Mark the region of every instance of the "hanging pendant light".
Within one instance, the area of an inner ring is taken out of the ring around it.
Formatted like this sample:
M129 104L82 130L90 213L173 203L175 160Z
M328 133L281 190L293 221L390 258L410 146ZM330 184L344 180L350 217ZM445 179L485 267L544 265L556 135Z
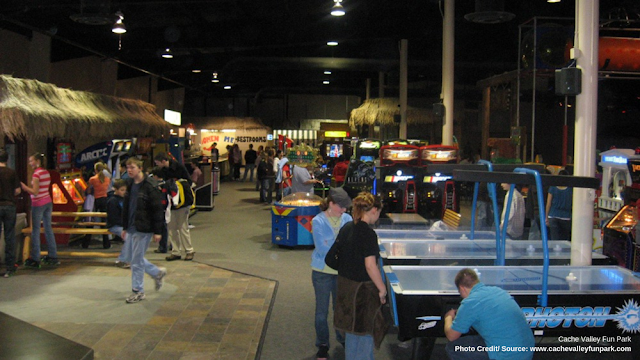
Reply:
M346 13L343 6L341 4L342 0L334 0L335 3L331 11L331 15L337 17L344 16Z
M113 33L118 34L123 34L127 31L123 21L124 19L123 13L121 11L117 11L115 14L116 18L117 17L116 21L113 26L112 31Z

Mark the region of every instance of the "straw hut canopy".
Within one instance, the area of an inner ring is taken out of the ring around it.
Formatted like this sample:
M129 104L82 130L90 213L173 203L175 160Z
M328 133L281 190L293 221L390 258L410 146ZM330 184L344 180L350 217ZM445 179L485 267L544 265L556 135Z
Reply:
M154 105L138 100L120 98L81 91L77 91L56 87L55 85L29 79L14 78L8 75L0 75L0 130L11 139L23 136L29 139L41 137L59 137L75 139L99 135L103 137L135 137L158 136L168 129L168 124L155 111Z
M394 117L400 116L400 103L398 98L376 98L365 100L361 106L351 111L349 122L350 126L379 124L382 125L394 125ZM416 108L409 106L407 108L407 124L429 124L434 122L434 116L431 109Z
M247 117L183 117L183 125L186 123L190 123L194 124L194 127L198 129L219 130L227 129L244 130L267 130L270 128L263 124L259 118Z

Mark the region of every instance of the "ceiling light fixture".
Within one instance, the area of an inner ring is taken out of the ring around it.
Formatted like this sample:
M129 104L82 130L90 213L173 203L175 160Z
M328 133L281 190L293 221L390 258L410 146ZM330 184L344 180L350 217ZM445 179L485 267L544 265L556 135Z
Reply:
M166 59L171 59L173 58L173 54L170 48L166 48L164 52L163 52L161 56Z
M227 86L224 86L225 91L226 90L230 90L232 87L229 85L225 85Z
M338 42L336 41L328 41L326 44L329 46L337 46L338 44Z
M548 3L557 3L561 2L561 0L547 0Z
M323 84L326 85L330 84L330 81L326 80L325 81L324 79Z
M193 69L192 72L193 73L201 73L201 70L197 69Z
M120 10L115 13L115 15L117 18L112 28L112 32L116 34L123 34L127 31L123 21L124 17L123 13Z
M327 70L325 70L324 73L326 75L330 75L333 73L331 71Z
M342 0L334 0L335 3L331 11L331 15L337 17L344 16L346 13L343 6L341 4Z

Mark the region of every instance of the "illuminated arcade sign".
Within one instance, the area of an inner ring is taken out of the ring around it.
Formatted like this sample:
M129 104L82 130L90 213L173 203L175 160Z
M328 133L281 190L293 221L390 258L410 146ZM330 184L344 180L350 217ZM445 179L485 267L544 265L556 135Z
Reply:
M389 175L385 176L385 182L389 182L394 183L402 181L406 181L411 180L415 177L412 175Z
M452 176L424 176L423 181L425 183L434 183L442 181L446 181L452 179Z
M325 131L325 137L334 138L342 138L347 137L350 135L345 131Z
M376 141L361 141L358 146L362 149L379 149L380 147L380 142Z
M383 158L389 160L410 160L418 158L418 150L404 150L386 149L383 153Z
M620 164L627 164L627 158L626 158L619 156L603 156L602 159L603 162L606 162Z
M425 160L440 161L444 160L455 159L457 155L457 151L455 150L424 150L422 153L422 159Z

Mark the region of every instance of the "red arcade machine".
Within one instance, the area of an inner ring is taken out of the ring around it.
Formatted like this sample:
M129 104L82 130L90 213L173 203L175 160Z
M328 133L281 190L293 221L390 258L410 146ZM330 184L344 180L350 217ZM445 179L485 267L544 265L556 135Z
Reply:
M422 168L422 175L418 182L418 198L420 214L427 218L441 218L447 208L459 213L458 191L458 187L451 176L429 171L429 165L434 164L457 164L459 161L459 151L456 145L452 146L436 144L438 145L425 145L420 147L420 164Z
M393 213L418 213L418 207L416 181L420 174L419 163L419 146L410 144L405 140L394 140L386 143L380 147L380 166L376 169L377 185L376 192L381 195L383 202L383 208L384 212Z

